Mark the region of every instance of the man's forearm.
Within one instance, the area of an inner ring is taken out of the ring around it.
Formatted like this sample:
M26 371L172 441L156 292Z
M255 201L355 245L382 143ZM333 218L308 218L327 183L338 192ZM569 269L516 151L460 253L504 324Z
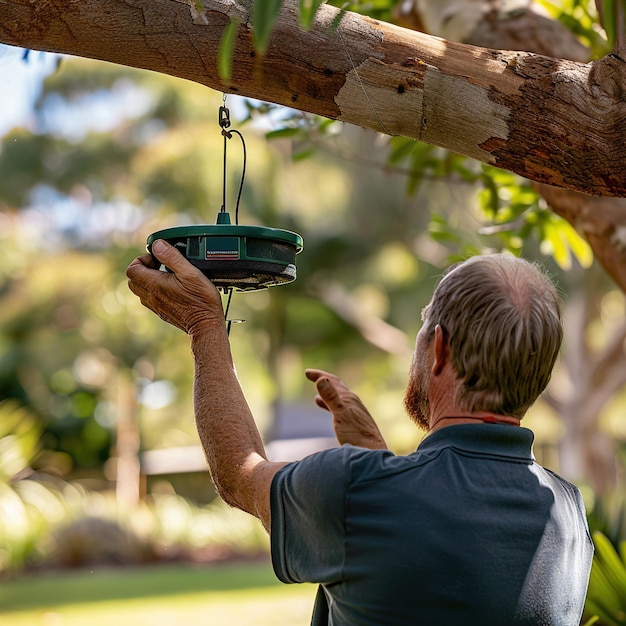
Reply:
M257 516L257 511L251 510L254 499L251 486L246 479L253 466L266 457L262 440L235 373L228 338L224 329L216 328L191 337L191 346L195 361L194 401L196 424L200 439L206 455L212 477L219 495L228 503Z

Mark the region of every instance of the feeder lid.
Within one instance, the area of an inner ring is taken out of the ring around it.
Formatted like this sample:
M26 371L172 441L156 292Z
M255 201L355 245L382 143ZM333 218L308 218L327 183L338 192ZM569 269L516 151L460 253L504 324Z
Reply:
M257 226L231 225L227 213L218 213L218 224L181 226L158 231L148 236L147 241L148 251L156 239L164 239L179 250L184 256L219 288L223 290L233 289L243 291L252 291L291 282L296 279L295 257L303 248L303 238L296 233L286 230Z

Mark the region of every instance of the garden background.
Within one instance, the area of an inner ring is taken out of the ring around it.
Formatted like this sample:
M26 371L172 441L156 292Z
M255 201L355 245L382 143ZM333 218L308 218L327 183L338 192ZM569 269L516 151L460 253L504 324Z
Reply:
M585 621L601 614L603 624L626 623L626 572L615 549L624 552L623 458L626 435L626 307L624 295L594 260L590 247L569 224L554 214L527 180L413 140L389 137L281 107L218 93L179 79L94 61L4 47L0 49L0 358L0 611L11 624L79 624L86 623L152 624L207 621L212 624L308 624L314 587L285 587L274 581L268 559L268 540L259 523L216 500L195 435L191 398L192 372L187 338L149 313L127 289L124 271L154 231L177 225L214 222L222 203L224 146L227 142L227 209L233 211L244 162L239 141L224 141L218 122L219 107L225 104L247 144L247 164L240 211L241 222L295 230L305 238L296 283L234 297L229 316L246 321L232 326L231 339L237 371L258 424L272 451L294 457L329 444L330 417L313 406L314 390L303 374L306 366L338 373L364 400L396 454L413 451L423 435L404 417L402 397L420 315L444 266L467 255L505 250L541 262L555 278L566 300L566 339L550 387L523 422L536 432L536 459L581 486L599 547ZM589 4L567 0L554 13L602 53L603 33ZM390 12L393 2L373 8Z

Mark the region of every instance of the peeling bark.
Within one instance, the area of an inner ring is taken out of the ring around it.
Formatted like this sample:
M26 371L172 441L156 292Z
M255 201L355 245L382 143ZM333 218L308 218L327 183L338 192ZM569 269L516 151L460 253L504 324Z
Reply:
M335 26L339 10L323 5L310 32L298 29L298 0L286 0L276 23L267 53L261 58L253 51L249 2L244 6L233 0L203 0L201 11L194 0L101 0L65 1L0 0L0 42L34 49L78 55L174 75L218 89L292 107L392 135L402 135L438 145L541 182L598 195L626 196L626 146L621 139L626 131L626 105L621 86L626 83L626 64L614 57L587 65L521 52L497 51L448 41L346 12ZM219 44L230 19L238 22L231 80L224 84L216 73Z

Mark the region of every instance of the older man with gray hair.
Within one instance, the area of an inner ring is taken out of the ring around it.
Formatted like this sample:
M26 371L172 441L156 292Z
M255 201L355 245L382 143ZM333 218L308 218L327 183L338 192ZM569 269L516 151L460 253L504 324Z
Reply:
M234 372L219 294L212 284L171 246L159 240L148 254L133 261L127 271L130 287L144 305L189 335L195 367L194 401L197 427L216 488L225 501L259 518L270 533L275 574L284 582L319 582L312 625L384 625L579 626L593 554L580 492L571 484L535 462L532 452L533 434L519 422L547 384L562 340L560 299L552 283L535 265L509 255L477 256L454 266L445 273L423 313L423 326L418 335L404 404L411 418L429 433L414 454L394 456L362 402L334 374L312 369L305 374L317 387L316 403L332 412L339 448L319 452L294 463L268 462L260 436ZM171 272L158 272L161 263Z

